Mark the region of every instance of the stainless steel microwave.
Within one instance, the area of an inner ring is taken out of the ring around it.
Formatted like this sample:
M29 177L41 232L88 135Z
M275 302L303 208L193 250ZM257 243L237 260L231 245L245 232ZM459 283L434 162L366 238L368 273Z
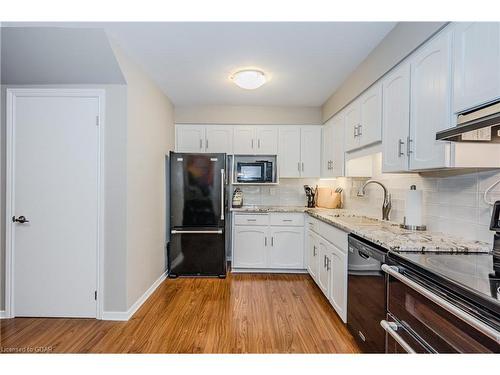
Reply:
M264 160L257 160L253 161L236 161L236 182L241 183L274 183L274 170L272 161Z

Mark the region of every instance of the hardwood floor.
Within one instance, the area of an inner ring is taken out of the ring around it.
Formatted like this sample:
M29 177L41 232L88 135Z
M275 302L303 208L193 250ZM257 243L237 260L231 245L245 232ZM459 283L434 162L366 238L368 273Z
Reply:
M0 347L4 352L17 348L48 348L54 352L104 353L352 353L359 352L359 348L343 323L333 310L312 279L307 275L261 274L229 274L226 279L186 278L166 279L129 322L115 322L86 319L18 318L0 321Z

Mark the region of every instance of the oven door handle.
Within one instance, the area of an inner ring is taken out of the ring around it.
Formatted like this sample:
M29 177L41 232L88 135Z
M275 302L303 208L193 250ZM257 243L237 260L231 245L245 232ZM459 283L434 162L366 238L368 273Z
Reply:
M397 333L398 328L397 324L393 322L389 322L385 320L381 320L380 324L385 331L409 354L414 354L416 353L414 349Z
M400 281L404 284L413 289L439 306L487 336L500 344L500 333L484 323L450 303L441 297L432 292L400 273L398 268L394 266L390 266L384 263L381 267L382 270Z

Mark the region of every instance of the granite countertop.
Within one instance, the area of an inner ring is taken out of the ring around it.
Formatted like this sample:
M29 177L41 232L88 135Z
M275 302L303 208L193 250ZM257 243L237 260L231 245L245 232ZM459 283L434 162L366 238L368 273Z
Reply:
M256 206L250 205L248 206L244 206L240 208L231 208L231 211L236 212L250 212L256 213L279 212L306 212L309 208L302 206Z
M482 241L470 240L439 232L423 231L419 232L407 230L400 228L398 223L376 219L358 215L353 211L341 209L327 209L302 207L268 206L245 206L239 209L231 209L236 212L306 212L311 216L345 231L352 233L392 251L403 252L441 252L464 253L491 253L491 244Z

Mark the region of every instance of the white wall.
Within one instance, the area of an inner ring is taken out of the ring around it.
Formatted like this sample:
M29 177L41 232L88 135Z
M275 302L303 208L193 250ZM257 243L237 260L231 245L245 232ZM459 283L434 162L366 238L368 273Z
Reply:
M173 106L169 99L145 74L142 70L127 57L119 46L113 43L113 50L127 82L127 237L127 306L130 307L166 270L166 257L165 236L167 204L166 195L165 156L174 148L174 129Z
M392 209L390 219L399 223L403 221L405 206L405 194L412 184L416 185L418 190L423 190L425 224L427 224L429 230L448 233L466 238L492 242L493 234L489 230L491 208L483 202L484 191L494 182L500 179L500 171L496 170L484 171L477 170L471 171L440 171L422 174L389 174L381 172L381 154L375 154L373 158L373 178L383 183L388 189L392 196ZM357 197L358 188L367 180L359 178L339 178L336 182L344 188L344 208L353 209L368 216L381 217L381 212L383 193L379 186L371 185L367 187L365 197ZM489 200L500 200L500 188L498 185L489 196Z
M111 50L103 29L43 27L4 27L2 35L4 49L9 52L4 54L1 73L3 84L17 85L48 84L124 84L125 81Z
M211 105L209 106L175 106L175 123L182 123L219 124L281 124L299 125L322 124L320 107L292 107L238 106Z
M340 110L381 77L439 30L447 24L443 22L399 22L394 28L355 70L322 106L322 118L324 122Z

